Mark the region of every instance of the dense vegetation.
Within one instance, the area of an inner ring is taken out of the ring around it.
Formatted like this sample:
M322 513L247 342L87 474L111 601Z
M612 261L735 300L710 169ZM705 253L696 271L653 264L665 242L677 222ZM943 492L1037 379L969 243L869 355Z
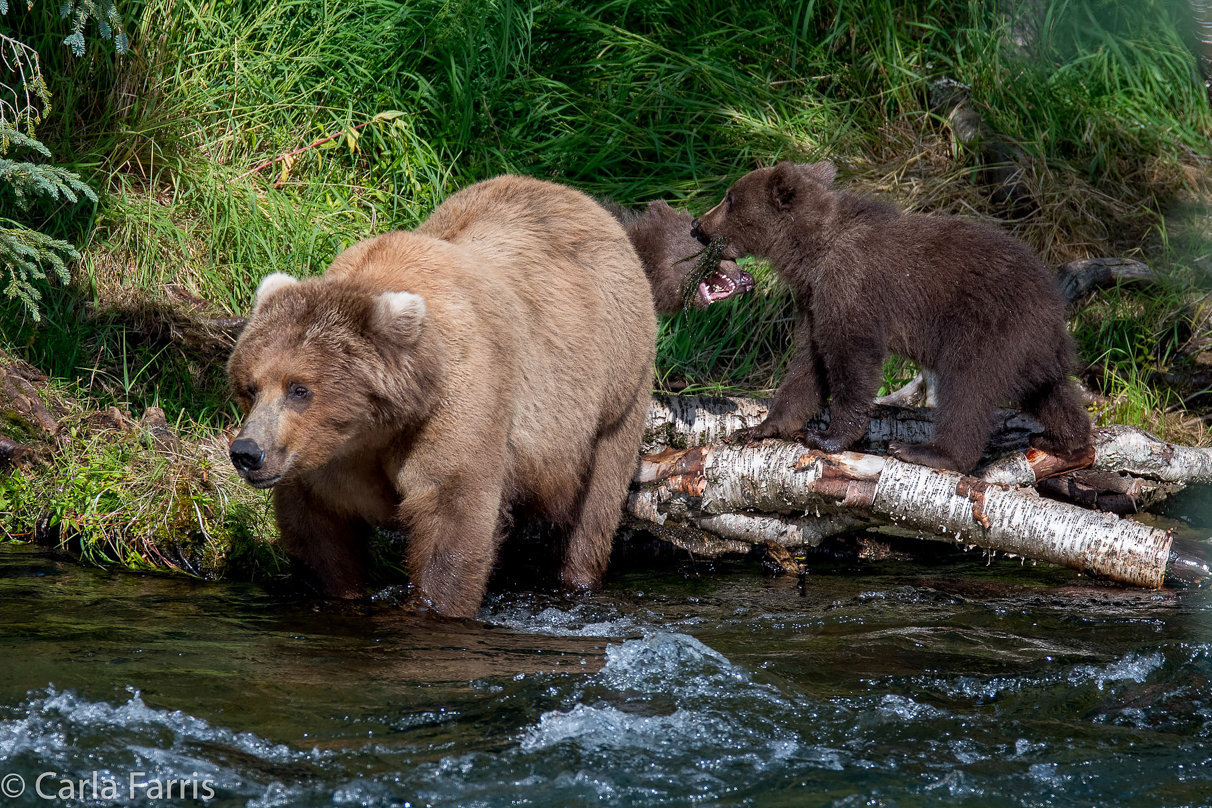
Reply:
M1087 305L1074 323L1084 359L1092 369L1083 377L1104 399L1099 418L1145 424L1202 441L1202 425L1185 408L1202 401L1157 382L1200 355L1207 332L1199 285L1210 260L1205 195L1212 152L1212 117L1185 33L1190 29L1188 6L1169 0L676 2L666 0L140 0L119 5L130 51L96 43L82 57L63 45L74 24L49 3L11 7L0 22L37 49L53 95L53 110L37 131L55 162L80 173L101 200L37 205L20 213L28 223L77 245L83 256L70 284L45 288L39 323L19 300L0 303L5 349L34 363L79 397L138 410L162 405L172 422L203 431L233 423L216 352L192 349L173 338L172 310L208 306L235 315L246 307L260 278L271 271L318 274L342 247L370 234L414 225L451 191L507 170L562 181L627 204L660 198L698 212L710 206L732 179L771 160L832 158L842 169L842 182L912 208L998 219L1055 263L1098 254L1140 257L1173 280L1167 289L1116 290ZM789 298L759 266L759 293L661 325L658 384L688 389L770 391L789 347ZM1010 211L981 185L978 154L953 139L930 92L943 79L968 87L974 107L994 130L1015 144L1034 206ZM25 531L59 475L12 475L10 531ZM203 492L199 512L228 513L215 495ZM894 361L887 373L902 377L909 371Z

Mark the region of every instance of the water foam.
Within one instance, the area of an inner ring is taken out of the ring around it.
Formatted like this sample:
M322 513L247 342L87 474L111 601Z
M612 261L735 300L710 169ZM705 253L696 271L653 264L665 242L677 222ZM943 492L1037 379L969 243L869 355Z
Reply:
M785 723L802 717L802 704L785 696L775 686L753 681L750 673L692 636L663 632L607 647L605 664L585 690L601 694L601 699L577 701L570 709L548 711L521 736L520 750L529 754L572 744L583 751L643 752L659 758L690 757L727 767L740 764L759 772L792 760L825 768L841 769L844 754L808 743Z
M319 751L298 752L285 745L273 743L250 732L235 732L179 710L159 710L146 705L139 690L128 688L130 699L117 705L91 700L50 686L40 695L34 695L21 705L8 709L14 716L0 720L0 762L29 770L51 771L70 779L88 779L95 770L100 778L125 782L131 771L146 771L146 780L187 778L211 781L216 790L250 794L264 792L251 805L291 804L291 800L278 801L284 786L256 782L262 778L232 768L226 757L260 760L257 771L279 764L295 764L327 756Z
M1080 666L1073 669L1068 677L1071 684L1078 684L1089 681L1093 681L1101 692L1109 682L1129 682L1143 683L1154 672L1160 669L1164 663L1164 656L1160 651L1147 655L1129 653L1123 658L1104 667Z

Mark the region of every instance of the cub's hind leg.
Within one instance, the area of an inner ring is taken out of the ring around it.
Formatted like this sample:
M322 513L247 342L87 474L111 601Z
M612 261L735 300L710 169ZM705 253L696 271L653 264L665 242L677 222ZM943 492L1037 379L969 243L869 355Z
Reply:
M967 473L975 467L987 445L992 431L994 410L1004 393L983 383L982 379L969 374L941 372L939 376L939 401L935 415L933 439L927 443L913 445L894 443L889 446L890 453L899 459L917 464Z
M1043 434L1031 440L1032 446L1059 457L1075 457L1089 450L1091 426L1089 416L1074 385L1065 378L1044 384L1023 402L1023 408L1037 419L1043 428Z

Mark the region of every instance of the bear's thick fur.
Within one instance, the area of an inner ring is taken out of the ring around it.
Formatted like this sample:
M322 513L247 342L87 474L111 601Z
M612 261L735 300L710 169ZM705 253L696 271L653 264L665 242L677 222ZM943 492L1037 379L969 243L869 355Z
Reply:
M623 225L649 280L657 313L673 315L681 311L685 306L684 287L693 271L705 246L690 234L693 220L690 215L675 210L662 199L649 203L643 211L625 208L606 200L602 205ZM692 307L702 310L715 303L754 290L754 279L731 259L720 260L717 268L700 280L690 299Z
M407 564L413 583L438 612L467 617L478 610L513 505L551 521L563 535L561 582L566 587L593 587L599 583L634 470L650 396L655 338L654 304L642 268L619 223L591 198L567 187L522 177L503 176L468 187L449 198L415 231L398 231L359 242L336 257L324 277L300 282L279 273L265 278L228 365L232 387L248 418L231 447L232 461L253 486L272 487L276 514L286 552L319 577L328 595L362 596L366 536L372 526L400 528L408 534Z
M1048 452L1067 456L1085 450L1089 443L1090 421L1068 376L1075 360L1055 279L1025 245L994 227L960 218L903 213L893 206L829 188L836 172L830 162L801 165L787 162L749 173L734 184L722 202L698 220L695 235L704 240L721 235L728 239L727 258L751 254L768 258L795 293L798 316L795 353L766 420L748 434L748 438L791 437L832 396L830 422L823 434L799 433L806 445L834 453L849 448L864 432L889 348L936 372L939 380L939 406L934 439L927 445L893 445L893 453L905 461L968 472L976 465L988 441L995 407L1012 400L1037 417L1045 431L1035 444Z

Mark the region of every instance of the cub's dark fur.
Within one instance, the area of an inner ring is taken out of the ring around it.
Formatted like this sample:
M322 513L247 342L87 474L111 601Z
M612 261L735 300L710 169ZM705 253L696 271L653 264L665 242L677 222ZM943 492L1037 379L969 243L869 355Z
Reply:
M825 432L800 434L806 445L834 453L850 447L864 432L887 352L893 350L936 372L939 379L939 408L933 442L923 445L893 444L892 453L906 461L967 472L976 465L988 441L995 406L1014 400L1039 420L1045 430L1035 445L1053 454L1072 455L1088 448L1090 423L1076 390L1067 379L1075 359L1055 278L1024 244L993 227L961 218L903 213L893 206L831 189L835 167L828 162L805 165L783 163L745 175L729 191L723 201L697 221L696 235L704 240L720 235L728 239L726 258L752 254L768 258L795 293L798 313L795 354L766 420L749 434L750 439L793 436L831 395L831 420Z

